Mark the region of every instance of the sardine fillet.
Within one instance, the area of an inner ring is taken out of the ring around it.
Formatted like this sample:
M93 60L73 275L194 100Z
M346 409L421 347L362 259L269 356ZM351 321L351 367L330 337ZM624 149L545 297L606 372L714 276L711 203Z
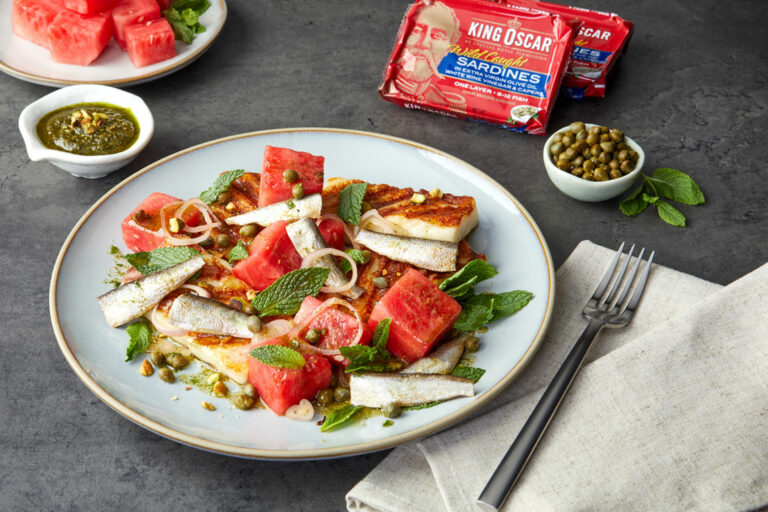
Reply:
M228 225L238 225L257 224L263 226L267 226L280 220L291 221L306 217L317 218L321 217L322 201L321 194L312 194L301 199L294 199L272 204L238 215L230 217L225 220Z
M444 272L455 271L458 252L458 243L402 237L378 233L363 229L356 235L356 242L365 246L372 251L396 261L406 262L425 269L437 272Z
M410 373L406 374L355 373L349 377L350 390L350 402L354 405L379 408L391 403L403 406L419 405L464 396L474 396L474 385L472 380L446 375Z
M98 297L97 299L108 323L113 327L117 327L137 318L143 315L162 300L166 295L180 286L190 277L203 267L205 263L202 257L198 256L181 263L122 285Z
M180 328L192 331L223 336L231 336L243 338L250 338L253 334L248 327L248 315L230 308L215 300L184 293L175 299L169 312L169 321L174 325Z
M438 346L433 352L422 358L414 362L399 373L445 374L450 373L457 364L464 350L465 341L470 335L468 332L463 334L445 342Z

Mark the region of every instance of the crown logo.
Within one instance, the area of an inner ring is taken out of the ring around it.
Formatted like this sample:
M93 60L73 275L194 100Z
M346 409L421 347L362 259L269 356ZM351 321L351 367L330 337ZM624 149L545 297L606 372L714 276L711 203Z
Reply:
M508 26L516 29L521 28L522 24L518 19L517 17L512 18L514 19L508 20L507 24Z

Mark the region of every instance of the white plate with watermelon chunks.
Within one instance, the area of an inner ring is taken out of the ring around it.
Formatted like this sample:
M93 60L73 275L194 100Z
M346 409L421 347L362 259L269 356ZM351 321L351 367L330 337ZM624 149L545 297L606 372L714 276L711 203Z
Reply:
M194 16L183 19L173 11L174 24L190 43L174 39L172 27L162 13L164 9L173 8L173 0L0 0L0 71L23 80L43 85L57 87L83 83L126 86L153 80L181 69L203 54L216 39L224 25L227 15L226 0L209 0L209 6L195 22ZM199 8L207 0L180 0Z
M458 422L485 405L511 384L534 355L550 322L554 299L554 269L547 245L537 225L518 200L494 180L471 165L441 151L414 142L374 133L326 128L293 128L247 133L205 143L170 156L139 171L112 189L87 211L68 236L55 263L50 288L50 308L53 329L62 352L75 373L92 392L120 414L155 433L193 447L239 457L276 460L302 460L347 456L385 449L435 433ZM374 184L430 189L438 186L443 192L472 196L476 200L479 223L466 239L474 250L485 254L499 275L476 285L476 293L527 290L534 295L525 308L491 323L488 331L480 335L479 349L471 354L470 365L486 371L474 385L474 395L448 400L428 408L406 411L391 422L380 415L361 415L337 430L323 432L317 423L322 417L316 413L312 421L293 421L263 408L240 411L231 402L178 382L180 375L199 373L198 362L177 373L177 381L169 385L156 376L144 377L139 372L144 356L125 362L129 337L124 328L110 328L95 298L111 289L107 282L116 265L110 246L126 251L120 224L148 195L158 192L181 198L197 198L225 170L236 169L260 173L266 145L323 155L325 182L333 177L356 178ZM216 410L201 408L201 401L209 402Z

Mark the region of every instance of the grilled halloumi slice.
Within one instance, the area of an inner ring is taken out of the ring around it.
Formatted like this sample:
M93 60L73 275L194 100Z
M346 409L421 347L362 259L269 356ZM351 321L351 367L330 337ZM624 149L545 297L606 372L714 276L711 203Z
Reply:
M369 184L364 201L372 208L376 209L381 216L395 227L395 235L449 242L458 242L467 236L478 224L477 206L474 198L443 193L433 195L424 190L416 191L411 188L399 188L386 185ZM362 182L361 181L341 178L330 178L323 189L323 212L335 212L338 204L338 193L349 184ZM424 201L418 204L411 201L415 192L424 196ZM382 232L380 227L372 223L367 229Z

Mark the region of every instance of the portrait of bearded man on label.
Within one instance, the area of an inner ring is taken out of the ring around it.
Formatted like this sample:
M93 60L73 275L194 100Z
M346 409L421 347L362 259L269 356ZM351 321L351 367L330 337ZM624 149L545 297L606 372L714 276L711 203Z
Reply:
M415 5L417 11L410 31L407 35L402 55L396 63L398 69L390 86L406 98L410 97L419 102L426 102L442 106L459 114L466 114L466 101L464 97L456 93L441 91L437 85L443 77L438 70L439 63L449 53L449 48L459 40L461 34L458 19L452 9L440 1L422 0Z

